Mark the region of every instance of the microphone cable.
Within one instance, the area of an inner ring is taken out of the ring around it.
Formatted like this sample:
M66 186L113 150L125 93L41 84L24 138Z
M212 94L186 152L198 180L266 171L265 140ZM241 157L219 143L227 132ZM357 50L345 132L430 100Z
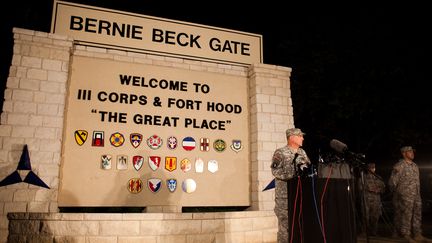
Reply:
M316 177L314 175L316 174L312 174L311 178L311 182L312 188L313 198L316 214L318 221L321 233L323 237L324 243L326 243L326 239L325 234L324 234L320 216L317 203L315 189L315 183L314 181ZM313 165L311 165L312 167L312 171L313 169Z
M293 215L291 226L290 243L294 242L293 241L294 231L294 227L296 215L296 210L298 195L299 193L300 177L298 176L296 188L296 193L294 202L293 211L292 215Z
M298 222L299 226L300 240L301 243L303 242L303 221L304 223L302 212L302 185L300 177L298 177L299 183L300 200L299 209L299 213Z
M320 204L321 210L321 217L322 231L324 239L325 240L326 240L325 227L324 218L323 201L327 188L328 183L331 176L332 170L333 170L333 166L334 165L330 164L330 169L328 175L326 179L326 181L321 198L321 202L320 200L321 206Z

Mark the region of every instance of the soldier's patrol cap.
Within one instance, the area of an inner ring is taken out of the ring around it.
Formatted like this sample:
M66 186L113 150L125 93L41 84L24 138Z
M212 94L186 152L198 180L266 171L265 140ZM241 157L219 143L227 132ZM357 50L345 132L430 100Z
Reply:
M288 137L293 135L302 136L306 134L302 132L301 129L297 128L289 128L291 129L287 129L286 132L286 136Z
M413 146L405 146L400 148L401 153L403 153L409 151L414 151L416 150L411 147Z

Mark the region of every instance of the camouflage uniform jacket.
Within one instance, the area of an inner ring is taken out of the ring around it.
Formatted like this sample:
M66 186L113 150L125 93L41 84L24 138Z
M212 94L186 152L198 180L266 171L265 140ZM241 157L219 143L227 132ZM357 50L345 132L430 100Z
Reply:
M375 194L381 194L385 192L385 184L382 179L382 178L377 175L375 175L371 173L367 173L366 175L365 173L365 189L366 193Z
M275 195L276 199L285 199L288 197L287 186L287 181L292 178L296 175L296 170L298 165L305 164L307 165L311 163L305 151L301 148L299 148L296 153L287 146L285 146L276 150L273 155L271 167L272 173L275 178ZM296 165L293 164L294 157Z
M389 180L389 187L390 191L399 195L399 196L413 198L420 195L420 186L419 171L418 166L414 163L409 163L402 159L397 163L393 166L392 173Z

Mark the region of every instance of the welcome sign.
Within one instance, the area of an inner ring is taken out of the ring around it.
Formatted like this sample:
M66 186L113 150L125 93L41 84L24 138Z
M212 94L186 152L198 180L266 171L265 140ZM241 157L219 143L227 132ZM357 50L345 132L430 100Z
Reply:
M249 191L249 126L248 89L247 78L233 75L117 61L91 57L73 56L66 109L62 159L61 180L58 199L59 206L138 206L161 205L204 206L246 206L250 204Z

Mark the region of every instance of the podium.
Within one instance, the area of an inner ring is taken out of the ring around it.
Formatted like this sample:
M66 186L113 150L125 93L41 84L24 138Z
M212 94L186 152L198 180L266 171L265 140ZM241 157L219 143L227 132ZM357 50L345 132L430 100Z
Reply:
M357 232L356 228L355 203L355 182L348 164L340 163L330 163L328 164L320 164L317 174L299 178L301 177L294 178L288 181L288 200L289 228L290 238L288 242L319 243L353 243L357 242L356 238Z

